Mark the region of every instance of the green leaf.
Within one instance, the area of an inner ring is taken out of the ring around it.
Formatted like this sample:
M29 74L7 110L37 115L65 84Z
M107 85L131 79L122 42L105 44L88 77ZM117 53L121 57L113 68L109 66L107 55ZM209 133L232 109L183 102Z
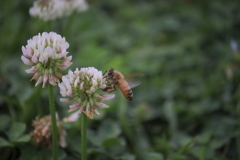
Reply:
M197 138L196 136L195 138L194 138L184 146L176 153L181 154L182 154L188 151L189 148Z
M185 156L176 154L172 154L174 155L170 155L170 157L166 160L188 160Z
M116 138L111 138L109 139L108 139L103 142L103 146L106 147L110 147L114 146L121 145L121 140L120 140Z
M131 154L128 154L124 155L118 158L121 160L136 160L136 156Z
M59 153L58 157L60 157L57 159L62 160L66 160L64 159L68 156L67 155L63 149L59 149L58 153Z
M20 146L21 154L20 159L18 160L29 160L27 159L31 160L29 159L34 160L42 160L42 157L39 151L37 151L34 147L26 146L22 146L21 148Z
M106 120L106 122L105 120L99 130L99 138L103 139L101 140L103 141L110 138L114 138L118 136L121 132L119 125L119 124L115 122L110 120Z
M111 145L118 144L117 140L113 140L113 139L117 139L116 138L121 132L119 125L116 122L108 120L105 120L100 127L98 132L93 131L91 130L87 130L88 139L94 144L98 146L107 145L105 146ZM109 141L107 140L110 139ZM111 141L112 139L113 141ZM104 143L106 144L103 144Z
M25 135L22 136L17 139L16 142L27 142L31 139L30 135L25 134Z
M114 157L113 157L111 152L107 152L107 151L101 148L91 148L93 149L88 149L88 153L89 155L94 154L104 155L105 156L110 158L108 159L114 159Z
M174 101L170 100L169 100L167 101L166 102L163 109L164 113L164 114L170 125L169 128L170 126L170 130L173 135L177 130L177 119L174 106Z
M0 138L0 147L4 147L11 146L13 145L6 140L1 137Z
M153 152L149 152L151 153L147 153L145 157L145 159L154 160L163 160L164 159L162 154L161 153Z
M6 115L1 115L0 118L0 123L1 121L0 126L0 131L2 131L8 126L10 121L10 117Z
M42 158L47 160L50 159L48 160L52 159L52 152L50 148L43 148L40 150L41 156L44 157Z
M17 142L20 137L24 132L26 128L26 124L20 122L17 122L13 123L9 130L9 137L10 141L15 142Z
M99 138L95 132L89 129L87 131L87 139L93 143L93 144L97 146L101 146L103 140Z
M176 157L174 158L168 160L187 160L189 159L178 157Z

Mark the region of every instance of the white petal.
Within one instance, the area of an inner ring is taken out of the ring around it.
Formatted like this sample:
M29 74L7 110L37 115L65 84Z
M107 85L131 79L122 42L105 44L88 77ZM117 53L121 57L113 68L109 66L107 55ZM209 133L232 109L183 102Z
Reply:
M109 95L102 95L101 98L100 96L98 100L101 101L107 101L115 97L115 94L111 94Z
M37 83L34 85L36 86L41 83L42 83L43 79L43 76L40 76L38 79ZM44 88L44 87L43 86L43 88Z
M33 62L27 58L22 55L21 58L24 63L24 64L29 65L33 65Z
M70 98L60 98L60 101L66 103L68 103L72 101Z
M72 122L76 121L79 117L78 112L74 112L74 113L70 115L70 116L63 119L64 122Z
M69 108L74 109L74 108L78 108L79 106L79 102L77 102L69 106Z
M109 108L109 106L103 103L96 102L95 104L100 108Z
M25 70L27 74L28 73L36 73L37 71L36 67L34 66L29 69Z

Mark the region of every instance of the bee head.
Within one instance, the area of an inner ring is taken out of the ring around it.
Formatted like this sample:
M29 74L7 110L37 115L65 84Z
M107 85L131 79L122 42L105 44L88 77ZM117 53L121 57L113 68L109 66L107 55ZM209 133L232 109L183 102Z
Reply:
M113 73L114 69L112 68L109 69L107 74L109 75L107 76L111 76Z
M103 78L110 77L113 75L114 70L115 69L111 68L110 69L106 71L103 75L104 75Z

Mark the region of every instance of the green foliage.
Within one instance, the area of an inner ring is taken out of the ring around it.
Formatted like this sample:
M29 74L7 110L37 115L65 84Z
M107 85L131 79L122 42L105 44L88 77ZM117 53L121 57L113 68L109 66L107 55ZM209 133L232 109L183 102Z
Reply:
M28 134L24 134L24 133L26 129L26 124L19 122L13 122L13 123L10 127L6 133L7 136L9 141L5 140L4 138L0 137L1 138L0 141L0 146L12 146L16 145L20 143L24 143L29 141L30 140L30 136ZM6 119L6 116L1 116L0 120L1 119Z
M24 70L30 68L21 62L21 46L27 45L27 40L39 33L53 31L65 37L70 46L68 51L73 57L73 64L70 69L93 66L99 70L105 71L111 67L124 73L144 73L141 85L133 89L134 97L132 102L127 102L118 89L114 99L107 102L110 108L99 111L101 115L88 122L88 159L105 160L111 159L128 160L234 160L240 159L240 105L239 100L240 94L239 83L240 77L239 52L235 53L231 50L230 42L233 38L240 47L240 24L239 1L208 0L196 1L191 0L179 1L149 1L135 0L131 1L109 0L89 0L89 9L84 12L51 22L46 22L30 17L29 9L32 5L32 1L3 1L0 7L1 34L0 49L0 160L14 159L27 160L25 159L39 160L50 159L51 149L34 145L28 134L33 130L32 121L37 115L41 116L49 114L47 95L47 90L40 87L34 87L35 82L30 80L32 75L26 74ZM76 122L63 125L67 131L66 139L68 146L59 150L59 160L73 160L80 159L80 119ZM54 87L54 92L57 111L61 120L69 114L67 105L59 102L60 95L58 87Z
M0 138L0 147L4 147L11 146L13 145L6 140L1 137Z

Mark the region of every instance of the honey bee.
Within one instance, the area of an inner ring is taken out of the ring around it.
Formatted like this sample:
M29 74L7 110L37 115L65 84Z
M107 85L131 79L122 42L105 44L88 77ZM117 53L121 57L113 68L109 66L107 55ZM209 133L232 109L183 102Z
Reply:
M103 78L105 78L111 83L107 83L107 85L102 91L109 93L110 93L116 90L116 86L115 88L116 84L121 91L124 96L127 100L132 101L133 96L133 92L132 92L131 88L135 87L141 83L138 81L134 81L126 80L124 74L120 73L120 72L115 70L112 68L111 68L105 72ZM138 75L140 75L139 73Z

